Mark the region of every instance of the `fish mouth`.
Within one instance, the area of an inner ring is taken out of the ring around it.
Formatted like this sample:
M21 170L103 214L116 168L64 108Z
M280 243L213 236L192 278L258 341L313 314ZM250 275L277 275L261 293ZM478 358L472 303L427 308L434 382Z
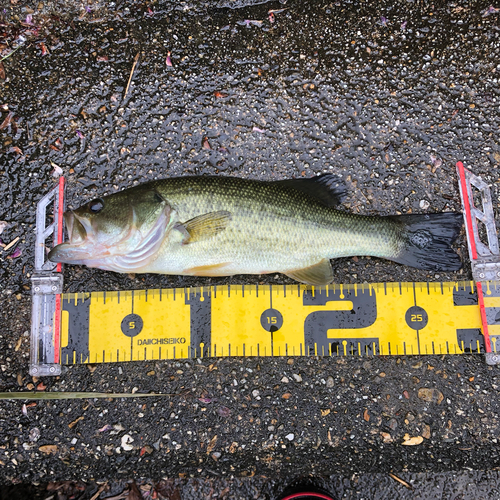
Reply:
M68 211L64 213L64 219L69 237L69 243L75 245L82 243L86 239L87 235L87 231L84 226L80 218L77 217L73 211Z
M53 262L72 264L82 264L89 258L92 245L88 237L87 225L90 231L90 225L84 223L85 221L79 217L72 211L68 211L63 214L69 240L54 247L48 254L48 259Z

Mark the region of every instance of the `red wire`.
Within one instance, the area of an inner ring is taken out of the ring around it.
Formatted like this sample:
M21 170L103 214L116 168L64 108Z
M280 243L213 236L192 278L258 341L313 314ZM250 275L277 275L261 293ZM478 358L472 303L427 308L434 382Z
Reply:
M282 500L288 500L304 498L306 496L308 496L314 498L326 500L333 500L332 497L319 493L305 492L303 493L295 493L287 496L281 499Z

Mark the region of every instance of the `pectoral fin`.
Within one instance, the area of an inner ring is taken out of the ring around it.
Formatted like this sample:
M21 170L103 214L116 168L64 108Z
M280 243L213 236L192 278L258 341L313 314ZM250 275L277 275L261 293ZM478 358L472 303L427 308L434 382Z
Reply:
M328 259L323 259L318 263L306 268L300 269L291 272L283 273L295 280L306 284L319 286L322 285L327 285L333 281L333 272L331 264Z
M175 228L182 232L186 236L182 244L188 244L210 238L214 236L225 229L231 220L231 213L227 211L217 211L198 216L182 224L175 225Z

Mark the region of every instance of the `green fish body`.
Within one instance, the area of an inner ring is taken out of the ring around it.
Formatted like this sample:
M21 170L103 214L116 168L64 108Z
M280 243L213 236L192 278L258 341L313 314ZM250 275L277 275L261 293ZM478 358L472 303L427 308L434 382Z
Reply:
M70 240L52 249L49 255L51 261L85 265L120 272L151 273L206 276L225 276L239 274L259 274L279 272L305 283L319 285L330 283L333 279L330 259L359 255L380 257L424 269L455 270L461 266L459 256L449 247L461 228L461 215L452 213L394 216L366 216L348 213L335 209L343 192L332 175L326 174L315 178L270 182L227 177L179 177L150 182L90 202L76 210L65 213Z

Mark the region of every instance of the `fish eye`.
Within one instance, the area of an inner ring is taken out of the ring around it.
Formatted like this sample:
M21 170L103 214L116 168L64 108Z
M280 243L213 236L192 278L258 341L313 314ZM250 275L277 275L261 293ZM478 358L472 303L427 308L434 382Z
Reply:
M104 202L102 199L98 198L91 201L88 206L90 211L93 213L99 213L104 207Z

